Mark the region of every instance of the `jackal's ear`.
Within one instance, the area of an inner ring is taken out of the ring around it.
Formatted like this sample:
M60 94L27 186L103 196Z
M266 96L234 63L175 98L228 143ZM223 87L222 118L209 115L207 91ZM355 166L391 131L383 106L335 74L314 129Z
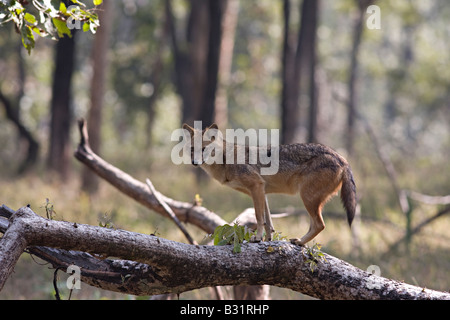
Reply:
M218 130L218 125L215 123L214 123L207 129L214 129Z
M213 123L213 124L205 129L204 128L203 134L206 135L211 142L215 141L216 137L217 134L220 133L218 128L217 124Z
M188 131L189 135L192 137L194 134L194 128L191 127L185 123L182 126L183 129Z

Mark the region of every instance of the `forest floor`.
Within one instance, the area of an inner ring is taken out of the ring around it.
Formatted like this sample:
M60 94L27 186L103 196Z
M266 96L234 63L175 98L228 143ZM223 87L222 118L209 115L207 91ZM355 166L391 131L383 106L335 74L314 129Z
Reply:
M450 268L450 219L444 217L431 223L418 234L414 235L408 249L403 244L396 250L388 252L390 247L405 235L405 219L397 212L388 209L380 219L369 219L362 207L362 221L356 224L359 245L355 246L355 240L347 224L339 199L335 197L324 209L325 230L315 238L314 242L322 244L322 250L365 270L372 265L378 266L382 276L402 281L422 287L443 291L450 291L450 278L448 272ZM15 210L29 203L35 212L46 217L45 207L47 197L55 209L54 219L96 225L108 223L116 228L148 234L153 233L164 238L185 242L184 236L174 226L172 222L146 209L104 182L100 182L99 190L93 197L80 190L79 174L74 173L67 183L62 183L45 175L27 175L20 178L2 179L2 196L0 202ZM130 174L142 181L149 177L157 189L164 194L177 200L192 202L197 192L203 199L203 206L219 214L227 221L232 221L240 213L252 205L251 198L208 179L197 184L193 169L181 166L167 171L162 168L154 168L147 172L135 172ZM0 293L0 299L54 299L53 276L54 270L40 260L24 253L17 264L14 272ZM309 220L306 214L274 219L275 230L288 238L301 236L308 230ZM83 284L80 290L73 290L72 299L137 299L138 297L105 291ZM269 195L269 201L272 212L285 208L304 209L298 196L276 195ZM270 299L309 299L309 297L287 289L270 287ZM213 299L212 291L207 288L181 294L179 299ZM436 206L418 211L413 221L413 226L437 211ZM69 293L64 284L68 276L59 270L59 286L62 297L67 298ZM196 240L201 242L206 235L189 225L187 229L197 236ZM226 295L231 295L232 289L225 288ZM330 214L326 212L341 212L341 215Z

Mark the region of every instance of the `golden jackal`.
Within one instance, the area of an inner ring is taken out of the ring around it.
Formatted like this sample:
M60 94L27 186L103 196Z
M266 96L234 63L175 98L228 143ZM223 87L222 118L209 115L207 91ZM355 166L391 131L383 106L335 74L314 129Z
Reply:
M310 216L310 227L308 232L301 238L290 239L294 244L303 245L311 240L325 228L321 212L324 204L341 189L341 199L347 214L348 222L350 226L354 217L356 202L356 189L351 169L346 160L331 148L320 144L295 144L266 147L253 147L227 142L218 131L218 126L214 124L203 130L195 129L184 123L183 128L191 147L191 154L192 164L199 166L221 183L251 196L254 204L257 226L257 231L253 241L261 241L265 227L267 241L271 240L273 229L266 193L278 193L295 194L299 193ZM276 165L277 171L269 174L260 174L268 166L267 157L272 157L276 152L276 156L270 160L277 161ZM201 147L202 157L194 156L196 146ZM238 156L241 151L244 156L239 161ZM198 146L200 140L202 145Z

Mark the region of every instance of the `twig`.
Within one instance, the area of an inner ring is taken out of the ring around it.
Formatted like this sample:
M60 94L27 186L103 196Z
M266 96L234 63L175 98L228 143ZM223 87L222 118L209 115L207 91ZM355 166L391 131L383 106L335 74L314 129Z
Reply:
M444 196L431 196L423 194L410 190L406 190L405 193L412 199L426 204L435 205L445 205L450 204L450 195Z
M410 207L407 199L406 192L399 187L397 173L393 164L387 155L383 151L373 129L370 124L367 120L360 112L356 112L357 118L359 118L363 124L364 127L375 148L375 150L386 172L386 174L397 196L397 199L401 210L404 215L408 215L410 212Z
M158 202L164 209L166 212L178 227L181 230L188 240L190 244L192 244L196 245L197 243L192 238L188 232L185 228L181 223L173 211L162 198L159 193L160 192L157 192L151 181L147 178L146 181L147 186L149 187L150 191L154 196Z
M414 228L410 231L409 235L405 235L394 243L382 256L382 259L386 257L392 252L393 252L398 248L400 244L408 240L408 236L411 237L415 234L420 232L425 226L437 219L445 215L450 214L450 205L447 205L446 207L441 210L440 210L434 215L424 220L420 223Z
M57 267L54 272L53 279L53 285L55 292L55 299L59 301L61 298L59 294L59 290L57 286L57 274L60 268L61 267Z

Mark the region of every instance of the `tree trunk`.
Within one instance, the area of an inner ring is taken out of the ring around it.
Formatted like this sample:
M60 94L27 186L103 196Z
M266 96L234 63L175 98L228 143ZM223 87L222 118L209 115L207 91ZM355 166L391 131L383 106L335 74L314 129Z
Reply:
M198 119L202 120L204 125L209 125L213 123L214 119L215 104L218 79L219 66L222 36L222 20L223 12L228 0L222 0L218 1L208 1L209 17L209 28L208 53L206 63L206 80L203 97L202 109Z
M299 114L297 105L298 97L298 85L296 73L292 35L290 29L290 18L291 4L290 0L284 0L283 3L284 25L283 47L282 54L282 74L281 111L281 143L286 144L294 142L297 128L299 124Z
M71 101L71 83L75 60L75 37L77 33L74 29L71 38L66 37L59 40L55 45L55 66L53 78L52 97L51 103L50 140L49 152L47 160L47 167L57 173L62 180L66 180L69 176L70 170L71 151L70 146L70 131L72 118Z
M350 56L350 66L348 84L347 124L345 137L346 143L346 148L350 158L353 154L354 150L355 122L357 115L357 80L359 63L358 57L363 31L363 22L367 7L372 4L375 0L356 0L355 2L358 8L357 16L354 23L353 32L353 41Z
M282 61L282 89L281 100L282 144L294 143L301 123L300 118L302 109L309 109L309 140L316 140L316 132L317 98L315 82L315 71L316 59L315 55L317 22L319 10L319 1L313 0L304 0L301 9L301 19L297 39L296 49L294 52L294 38L290 30L290 18L291 4L290 0L284 0L283 10L284 14L284 31ZM303 106L301 95L309 96L309 106Z
M215 100L220 53L223 8L225 7L227 0L214 1L196 0L192 0L188 21L186 39L180 39L177 34L171 1L165 1L167 22L168 22L170 35L172 42L172 47L175 63L175 84L183 103L182 110L182 122L192 123L195 120L203 120L205 126L213 121Z
M102 22L96 33L92 52L92 57L93 75L91 81L91 105L89 111L88 119L89 126L88 130L90 139L90 146L94 152L99 153L101 144L102 113L105 87L108 58L109 38L112 25L112 18L113 2L109 1L104 1L101 6L99 13L99 19ZM98 188L98 178L91 173L89 169L84 168L82 175L82 189L90 193L96 192Z
M269 300L270 298L270 286L266 285L252 285L250 286L235 286L233 287L234 297L235 300Z
M318 142L317 122L318 110L318 96L316 82L316 62L317 64L316 54L317 30L319 14L319 10L320 0L305 0L303 6L303 11L302 24L304 19L307 19L304 26L308 28L305 32L307 39L305 42L309 44L306 47L308 52L306 61L305 61L304 65L308 71L307 91L309 94L309 114L308 137L308 142Z
M214 121L220 128L226 128L228 121L228 99L227 94L230 81L231 68L232 64L235 39L235 34L238 18L240 0L228 0L222 21L222 40L219 64L218 81L218 87L215 104L215 114Z

